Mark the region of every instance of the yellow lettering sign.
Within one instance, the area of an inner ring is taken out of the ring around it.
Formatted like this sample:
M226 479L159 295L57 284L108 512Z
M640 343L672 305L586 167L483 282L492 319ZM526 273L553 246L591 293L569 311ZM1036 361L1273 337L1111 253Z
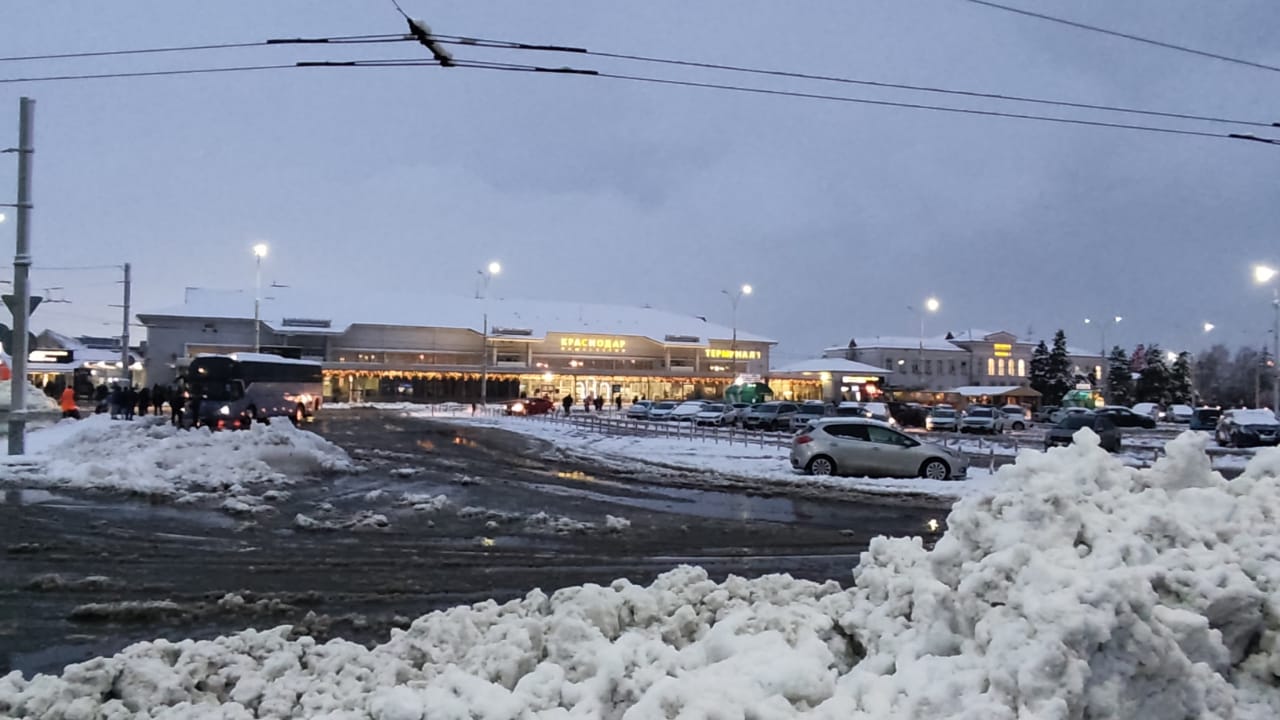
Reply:
M572 337L566 336L560 338L560 350L566 352L624 353L626 353L626 340L621 338L597 337Z
M703 355L708 358L717 359L759 360L762 356L761 351L757 350L737 350L718 348L706 348Z

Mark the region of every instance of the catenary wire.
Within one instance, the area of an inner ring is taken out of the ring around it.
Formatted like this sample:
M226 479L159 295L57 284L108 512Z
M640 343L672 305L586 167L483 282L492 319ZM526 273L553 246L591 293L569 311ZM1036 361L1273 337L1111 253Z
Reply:
M394 34L360 35L313 38L290 38L243 42L226 43L103 51L96 51L20 56L0 57L0 62L64 59L137 55L258 47L282 44L352 44L406 41L413 38L403 33Z
M1049 99L1028 96L956 89L808 73L657 57L633 54L596 51L578 47L536 44L513 41L476 38L452 35L435 36L441 43L501 49L531 50L570 53L649 63L718 70L768 76L810 80L976 98L1140 115L1147 116L1273 128L1274 123L1195 114Z
M1053 123L1222 139L1252 139L1213 132L1103 121L1068 118L990 110L983 110L883 100L715 83L648 77L570 68L554 68L504 63L484 63L473 61L457 61L456 67L504 71L584 75L637 82L768 95L815 99L878 106L1045 122ZM361 61L299 63L299 67L339 67L370 68L407 67L438 67L439 63L423 60L385 60L372 63Z
M66 75L14 78L0 78L0 84L15 83L75 80L87 80L185 75L268 70L296 68L296 63L282 64L239 66L170 70Z
M1254 68L1280 72L1280 66L1276 66L1249 60L1197 49L1186 46L1105 28L989 1L990 0L966 0L974 4L1069 26L1154 46Z

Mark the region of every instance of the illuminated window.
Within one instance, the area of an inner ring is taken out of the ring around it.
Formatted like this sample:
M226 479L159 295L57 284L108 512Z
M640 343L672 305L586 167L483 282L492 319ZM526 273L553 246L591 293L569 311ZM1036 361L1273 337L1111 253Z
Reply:
M1026 376L1025 359L1018 359L1017 363L1018 373L1017 371L1018 376L1022 377Z
M1006 362L1004 358L998 358L998 375L1002 377L1006 375Z
M995 362L994 358L987 358L987 376L995 376Z
M1094 376L1097 380L1102 378L1102 366L1094 366Z

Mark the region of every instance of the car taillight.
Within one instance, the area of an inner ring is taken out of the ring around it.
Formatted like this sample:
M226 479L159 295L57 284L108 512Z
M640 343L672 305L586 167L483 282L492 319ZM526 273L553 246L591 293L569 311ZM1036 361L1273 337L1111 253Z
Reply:
M799 445L804 444L811 442L813 438L807 435L798 435L794 440L795 444Z

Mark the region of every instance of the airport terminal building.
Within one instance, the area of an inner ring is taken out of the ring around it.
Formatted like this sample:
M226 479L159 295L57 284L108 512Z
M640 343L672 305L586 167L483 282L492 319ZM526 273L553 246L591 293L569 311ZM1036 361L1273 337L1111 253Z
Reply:
M734 380L753 382L767 379L772 340L703 319L651 308L567 302L446 297L407 293L397 296L362 293L356 299L337 293L305 296L292 290L276 288L260 304L257 341L265 352L320 361L324 369L326 399L333 401L473 401L480 397L481 376L486 375L490 401L528 396L624 398L719 398ZM252 351L255 346L254 298L252 293L188 288L183 305L137 315L147 329L146 375L149 382L169 383L196 354ZM788 382L788 394L820 396L818 380Z

